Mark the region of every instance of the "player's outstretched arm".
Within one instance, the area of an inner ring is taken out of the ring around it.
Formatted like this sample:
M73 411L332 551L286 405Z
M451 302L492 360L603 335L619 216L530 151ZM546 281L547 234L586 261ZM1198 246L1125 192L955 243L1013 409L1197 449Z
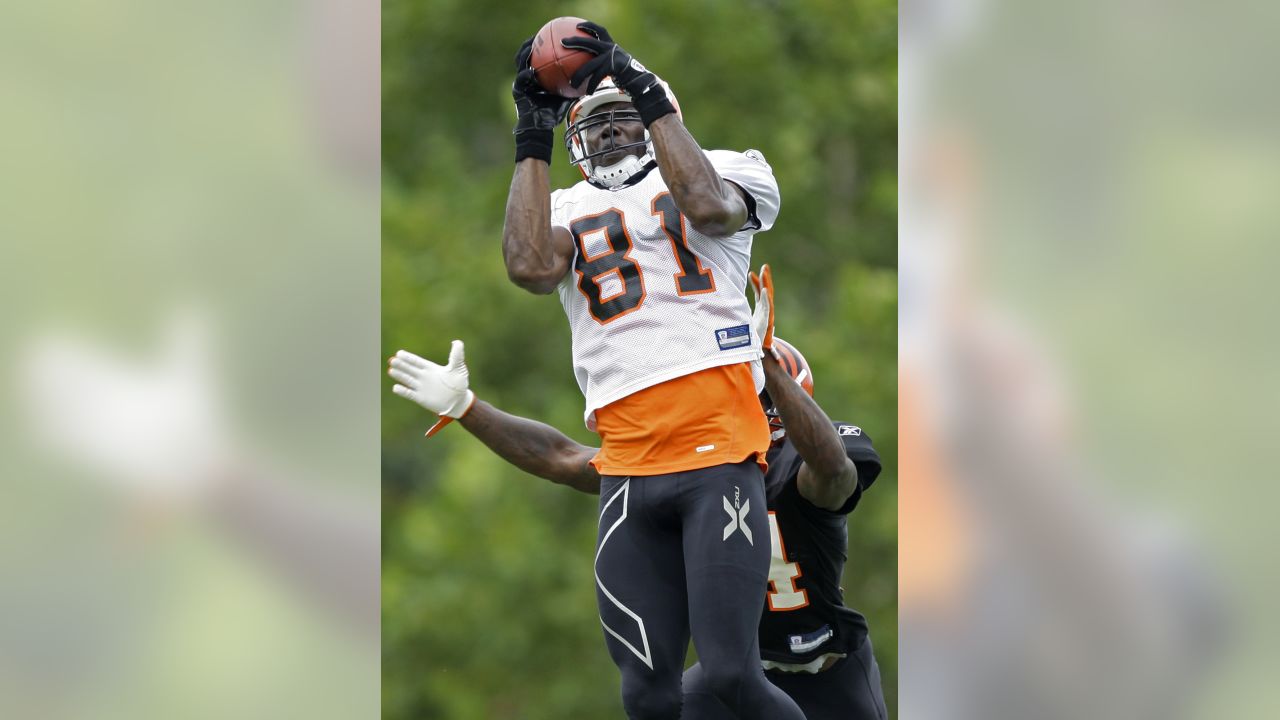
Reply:
M572 257L572 241L566 229L551 227L549 169L554 141L554 129L563 119L571 100L542 90L529 64L533 37L522 45L515 58L517 72L512 91L518 118L514 134L516 145L516 165L506 208L503 238L503 255L509 278L518 286L538 294L550 293L567 271Z
M389 359L388 375L396 381L393 392L440 416L440 421L427 433L428 438L454 419L501 457L524 471L587 493L599 493L599 476L589 462L596 453L596 449L579 444L550 426L503 412L476 398L469 388L469 372L465 360L465 347L459 339L452 342L448 363L442 366L402 349Z
M763 359L767 390L781 417L786 430L786 436L794 445L803 462L799 471L797 486L802 497L819 507L834 511L842 507L857 488L858 477L856 466L846 454L844 446L831 421L821 408L782 367L776 358L768 351Z
M712 237L726 237L740 230L747 221L749 212L741 190L722 179L696 141L684 126L667 91L667 85L615 43L605 28L593 22L582 22L577 27L595 37L574 37L561 40L565 47L592 53L597 56L576 71L570 81L576 86L587 79L587 92L593 92L604 77L609 76L629 95L652 139L660 172L678 207L696 230Z
M599 494L600 477L590 462L598 450L576 442L551 426L504 412L481 400L477 400L469 413L460 420L461 425L502 458L526 472L586 493Z

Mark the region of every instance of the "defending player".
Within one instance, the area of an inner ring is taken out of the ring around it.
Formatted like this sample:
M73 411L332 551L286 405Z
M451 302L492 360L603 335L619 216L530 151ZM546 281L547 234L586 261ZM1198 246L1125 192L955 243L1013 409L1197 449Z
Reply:
M767 473L769 530L772 555L764 613L760 614L761 594L751 598L757 614L760 654L770 682L793 698L809 720L883 720L885 712L878 671L863 616L844 605L839 583L846 556L848 515L880 472L880 461L868 438L857 426L831 422L812 398L813 378L806 361L794 347L772 336L772 289L767 268L762 270L753 324L757 335L772 347L763 360L767 385L761 399L769 414L773 440ZM471 392L461 342L455 340L448 365L443 367L402 350L390 360L397 393L440 415L470 407L460 418L463 426L503 458L527 472L588 493L600 493L602 478L591 463L597 449L579 444L550 426L503 412L476 398ZM683 719L717 720L734 716L708 686L708 675L700 663L685 673ZM718 535L738 534L738 514L725 502L713 527Z
M703 151L685 127L670 88L614 42L604 28L588 21L577 26L593 36L565 38L562 45L597 55L574 74L573 85L585 82L588 93L574 104L539 87L529 66L532 38L518 51L513 96L517 107L516 164L506 210L502 251L509 276L517 285L540 295L557 291L571 326L574 372L586 400L585 423L601 436L601 448L591 462L601 476L601 513L595 566L598 605L611 656L622 672L623 705L631 719L677 716L683 663L690 635L705 666L708 688L740 717L749 719L802 720L799 708L765 680L756 658L757 599L767 583L769 556L762 463L770 434L756 397L763 384L758 338L751 337L745 287L753 235L773 225L780 199L771 169L758 152ZM565 145L585 179L571 188L549 192L553 131L568 112ZM733 507L742 531L722 534L724 505Z
M795 347L773 336L773 288L766 265L757 285L757 310L753 322L765 345L766 388L761 398L770 419L773 442L766 479L772 550L770 585L759 628L761 656L769 680L797 702L808 720L883 720L887 717L879 672L863 615L844 605L840 582L847 555L847 517L881 471L880 458L859 426L832 422L812 398L814 378L807 362ZM704 670L699 662L684 675L684 720L731 720L733 714L707 689Z

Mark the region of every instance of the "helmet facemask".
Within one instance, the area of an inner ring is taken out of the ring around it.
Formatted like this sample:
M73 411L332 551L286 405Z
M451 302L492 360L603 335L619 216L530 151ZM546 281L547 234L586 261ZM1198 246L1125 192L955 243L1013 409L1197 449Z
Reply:
M594 92L579 99L569 110L566 121L565 143L572 164L578 167L584 178L598 186L612 190L627 186L629 180L642 174L644 170L650 167L655 157L649 133L646 128L642 140L628 143L616 144L619 133L614 123L629 122L642 123L639 113L633 107L597 112L602 106L615 103L632 103L631 97L615 85L611 77L606 77ZM601 166L598 160L615 151L643 147L643 153L631 153L606 166ZM602 130L609 140L600 147L591 147L589 138ZM675 107L677 116L682 118L679 107L668 85L659 81Z
M654 158L649 134L646 129L641 140L619 144L621 133L615 125L619 123L641 123L640 115L636 110L616 109L596 113L583 118L567 127L565 135L565 141L572 163L580 168L585 178L607 188L614 188L622 185L647 165ZM608 165L600 165L600 159L618 151L624 151L643 147L642 154L629 153ZM598 135L604 139L594 148L590 138Z

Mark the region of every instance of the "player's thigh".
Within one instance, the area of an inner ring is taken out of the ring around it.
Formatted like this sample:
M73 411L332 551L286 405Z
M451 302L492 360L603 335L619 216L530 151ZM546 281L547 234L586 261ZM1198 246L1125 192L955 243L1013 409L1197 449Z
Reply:
M681 507L686 568L690 572L699 568L727 565L767 578L770 549L766 501L762 472L756 462L746 461L741 463L715 466L680 474Z
M668 476L628 478L602 477L601 508L595 565L597 597L601 620L612 655L620 667L637 663L673 682L680 676L689 637L683 552L679 523L662 521L660 510Z
M688 589L691 630L702 664L713 680L731 664L737 673L746 653L754 652L767 581L770 546L762 476L758 466L749 462L735 465L722 465L686 474L684 492L686 511L683 517L686 582Z

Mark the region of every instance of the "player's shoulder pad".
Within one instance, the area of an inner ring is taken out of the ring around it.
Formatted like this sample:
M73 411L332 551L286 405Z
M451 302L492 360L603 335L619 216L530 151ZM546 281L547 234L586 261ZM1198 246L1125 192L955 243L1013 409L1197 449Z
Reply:
M582 179L569 186L552 190L551 195L553 203L558 199L561 202L574 202L579 201L594 193L603 192L608 192L593 185L585 179Z
M749 149L743 153L742 153L744 157L755 161L771 169L771 167L762 152L756 149Z
M747 170L765 171L772 175L772 168L761 151L754 149L749 149L744 152L724 149L703 150L707 156L718 169L722 166L726 168L741 168Z
M579 186L584 185L586 181L582 181L572 186L553 190L550 194L550 204L554 208L579 200L583 191Z
M753 149L744 153L730 150L709 150L704 152L722 178L742 188L749 195L748 208L750 214L749 227L760 232L769 230L775 222L780 208L780 192L772 170L761 152Z
M584 181L571 187L553 190L550 194L551 221L553 225L567 226L570 218L565 216L571 211L570 206L581 199L581 190L578 186L586 183Z

